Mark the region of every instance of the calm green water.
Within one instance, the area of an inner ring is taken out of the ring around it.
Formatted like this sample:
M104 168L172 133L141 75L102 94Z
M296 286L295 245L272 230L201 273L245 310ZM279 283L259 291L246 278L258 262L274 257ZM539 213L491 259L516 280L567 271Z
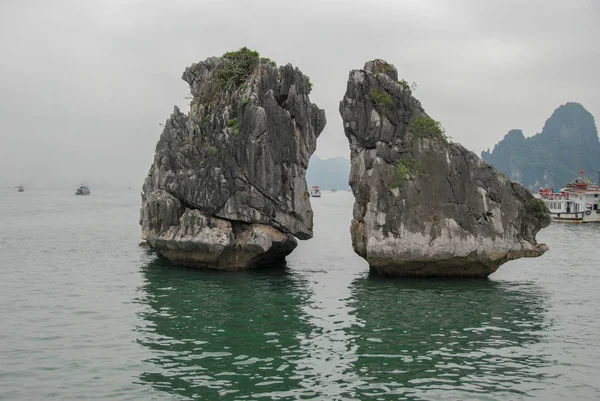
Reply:
M91 197L76 197L69 191L27 191L0 190L0 400L255 400L402 400L433 400L598 399L600 395L600 319L599 226L552 225L538 236L552 248L541 258L510 262L487 280L387 280L369 276L366 264L352 252L348 231L353 199L348 192L328 193L313 201L316 238L302 243L290 257L287 269L238 273L216 273L171 267L139 246L139 195L134 191L112 192L94 191Z

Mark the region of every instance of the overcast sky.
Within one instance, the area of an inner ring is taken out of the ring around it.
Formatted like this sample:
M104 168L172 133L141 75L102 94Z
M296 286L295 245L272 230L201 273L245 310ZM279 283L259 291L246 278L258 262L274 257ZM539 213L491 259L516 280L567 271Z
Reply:
M569 101L580 102L598 119L600 115L599 77L600 63L600 0L458 0L436 1L414 0L305 0L301 1L203 0L93 0L1 0L0 11L0 186L76 186L83 178L95 186L140 187L148 171L162 124L172 111L174 103L187 109L187 84L179 78L187 65L246 45L281 64L292 63L310 76L313 84L311 100L326 110L328 123L319 140L316 154L321 157L350 156L337 106L344 94L349 70L361 68L368 59L383 58L397 67L400 77L418 84L415 94L431 117L441 122L449 135L477 154L495 144L512 128L522 128L527 136L537 133L555 108Z

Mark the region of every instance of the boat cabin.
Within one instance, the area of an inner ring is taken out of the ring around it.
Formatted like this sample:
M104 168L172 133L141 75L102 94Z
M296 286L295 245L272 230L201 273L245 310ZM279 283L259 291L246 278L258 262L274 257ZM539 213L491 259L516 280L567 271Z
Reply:
M590 180L586 179L581 172L574 182L559 190L557 189L540 188L539 195L549 209L553 221L594 222L600 222L600 188L596 185L591 184Z

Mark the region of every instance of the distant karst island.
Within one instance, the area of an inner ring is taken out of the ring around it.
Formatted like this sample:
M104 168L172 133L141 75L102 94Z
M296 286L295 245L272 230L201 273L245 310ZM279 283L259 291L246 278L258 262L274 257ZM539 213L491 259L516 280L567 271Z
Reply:
M510 130L507 134L493 149L482 152L481 157L508 176L509 179L519 182L535 193L541 188L561 188L574 179L580 170L584 170L591 179L597 180L600 167L600 142L594 118L580 103L570 102L558 107L547 120L541 132L531 137L525 137L522 130L516 129Z
M283 266L287 255L295 249L298 239L307 240L313 236L313 216L307 182L329 188L351 186L355 199L353 220L349 223L353 248L368 264L373 272L390 276L427 276L486 277L508 260L542 255L548 248L536 242L536 233L551 222L546 207L520 184L513 182L460 145L449 140L440 123L428 116L405 80L399 79L395 66L379 59L367 62L363 69L350 71L346 92L339 107L351 154L349 178L341 178L348 170L347 160L312 158L314 175L307 176L309 161L326 123L325 112L310 101L312 85L309 77L290 64L282 66L250 49L244 48L190 65L181 76L190 86L192 98L187 115L176 108L166 123L157 145L153 163L143 185L141 217L142 237L155 251L175 264L218 270L241 270L265 266Z
M313 185L319 185L322 190L330 190L334 189L345 190L349 188L350 160L342 157L339 157L323 159L313 155L310 159L306 176L306 180L309 188Z

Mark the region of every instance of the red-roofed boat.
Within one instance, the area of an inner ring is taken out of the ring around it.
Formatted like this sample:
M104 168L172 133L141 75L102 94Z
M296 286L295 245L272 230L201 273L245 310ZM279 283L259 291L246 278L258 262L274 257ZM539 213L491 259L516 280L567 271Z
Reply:
M584 176L584 172L582 169L579 175L573 182L568 184L560 190L556 189L540 188L539 195L549 209L553 221L562 222L584 223L591 222L600 222L600 188Z

